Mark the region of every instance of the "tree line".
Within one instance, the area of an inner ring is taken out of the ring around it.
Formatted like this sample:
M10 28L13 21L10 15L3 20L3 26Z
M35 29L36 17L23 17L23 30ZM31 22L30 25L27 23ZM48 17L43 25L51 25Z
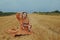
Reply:
M60 13L60 11L58 10L54 10L56 11L46 12L36 12L36 11L32 13L42 14L49 15L59 15Z
M15 12L4 12L0 11L0 16L7 16L12 15L17 13Z

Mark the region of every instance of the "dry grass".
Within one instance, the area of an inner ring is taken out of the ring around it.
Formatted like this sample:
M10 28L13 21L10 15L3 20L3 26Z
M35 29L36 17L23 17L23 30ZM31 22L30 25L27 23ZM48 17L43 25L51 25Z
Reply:
M17 37L13 37L5 32L7 29L12 28L16 28L20 25L19 24L16 18L15 19L15 15L8 16L2 17L0 17L0 40L60 40L60 16L56 16L44 15L32 14L28 14L29 16L30 22L32 25L32 29L34 33L30 35L22 36Z

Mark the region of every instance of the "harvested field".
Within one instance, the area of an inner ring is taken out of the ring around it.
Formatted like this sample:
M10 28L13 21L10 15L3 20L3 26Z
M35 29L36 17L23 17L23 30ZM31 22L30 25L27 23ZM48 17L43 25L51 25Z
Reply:
M34 33L30 35L22 36L17 37L13 37L7 33L6 32L7 29L14 28L18 28L19 26L19 24L15 16L16 15L6 16L0 17L0 40L60 40L60 16L56 16L52 15L54 16L50 15L44 15L32 14L28 14L29 20L30 18L30 22L32 25L32 29Z

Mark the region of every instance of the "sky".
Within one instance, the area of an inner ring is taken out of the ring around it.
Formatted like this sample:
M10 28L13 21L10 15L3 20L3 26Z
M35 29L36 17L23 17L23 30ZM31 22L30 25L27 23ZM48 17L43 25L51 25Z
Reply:
M0 0L0 11L9 12L20 12L20 11L33 12L35 11L40 12L38 11L44 12L57 10L60 10L60 0Z

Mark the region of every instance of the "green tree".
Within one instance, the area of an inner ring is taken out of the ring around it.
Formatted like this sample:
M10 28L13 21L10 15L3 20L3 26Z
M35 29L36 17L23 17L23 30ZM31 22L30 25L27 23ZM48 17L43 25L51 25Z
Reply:
M54 12L59 13L60 11L59 10L55 10Z
M0 13L3 13L1 10Z

